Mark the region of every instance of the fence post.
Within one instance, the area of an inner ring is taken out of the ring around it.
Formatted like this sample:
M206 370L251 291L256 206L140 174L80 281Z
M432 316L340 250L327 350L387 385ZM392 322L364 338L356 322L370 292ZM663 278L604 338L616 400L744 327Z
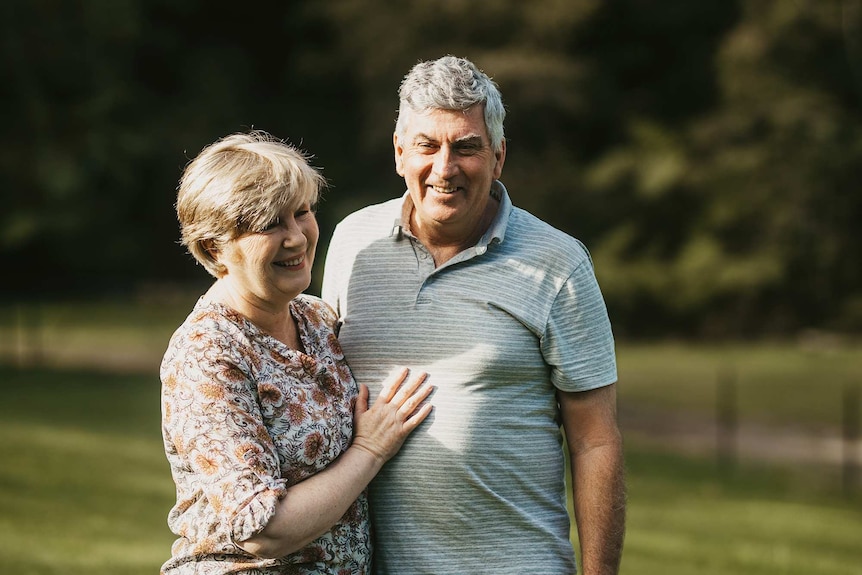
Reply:
M844 389L843 400L843 415L842 419L843 435L843 481L845 493L849 495L853 494L859 485L860 477L860 468L862 464L859 457L858 448L862 431L860 421L860 411L862 407L860 403L860 389L858 385L849 385Z
M734 370L728 367L719 370L717 378L716 399L716 420L717 462L720 469L732 470L735 466L737 455L738 407L737 403L736 376Z
M17 364L19 368L27 367L39 364L43 357L43 315L41 307L37 304L28 305L21 303L16 306L16 314Z
M17 367L22 368L26 366L27 328L27 322L25 308L24 304L17 304L15 308L14 331L16 359Z

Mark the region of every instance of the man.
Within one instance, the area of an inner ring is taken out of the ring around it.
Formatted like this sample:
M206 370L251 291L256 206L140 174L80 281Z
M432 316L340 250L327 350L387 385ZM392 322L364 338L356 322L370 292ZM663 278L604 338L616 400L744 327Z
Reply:
M566 507L561 422L567 439L573 476L573 496L584 574L617 574L624 532L625 503L621 439L616 420L616 366L612 330L588 253L581 243L513 205L499 178L507 155L503 130L504 108L497 86L468 60L448 56L416 65L401 82L399 114L393 139L397 173L404 178L408 190L402 197L355 212L337 226L328 251L322 296L337 309L342 324L339 339L357 380L373 386L398 364L427 371L436 387L433 412L371 484L373 526L376 530L375 569L379 574L568 574L576 572Z

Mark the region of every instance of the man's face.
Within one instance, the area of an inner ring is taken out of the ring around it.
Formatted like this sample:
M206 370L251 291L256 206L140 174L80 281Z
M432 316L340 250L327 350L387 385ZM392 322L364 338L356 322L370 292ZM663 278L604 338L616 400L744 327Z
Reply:
M433 228L453 236L472 232L481 219L490 197L489 193L492 182L500 176L505 158L505 140L499 152L494 152L489 139L483 116L483 107L476 105L465 111L435 109L422 114L408 113L405 124L406 128L402 136L394 135L396 172L404 178L415 208L414 221L421 228Z

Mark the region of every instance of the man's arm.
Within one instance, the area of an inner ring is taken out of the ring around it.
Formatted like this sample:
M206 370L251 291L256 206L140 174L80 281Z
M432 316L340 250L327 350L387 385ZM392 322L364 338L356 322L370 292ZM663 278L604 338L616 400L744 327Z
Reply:
M619 570L625 530L625 510L626 502L622 440L616 417L616 386L615 384L584 392L556 392L571 460L574 510L580 544L583 575L616 575Z

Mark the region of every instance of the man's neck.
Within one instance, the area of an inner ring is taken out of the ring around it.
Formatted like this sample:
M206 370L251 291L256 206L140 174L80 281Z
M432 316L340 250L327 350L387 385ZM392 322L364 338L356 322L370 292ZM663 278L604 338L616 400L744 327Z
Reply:
M473 227L462 232L451 233L445 226L434 226L420 225L416 218L416 211L411 202L409 206L409 215L403 219L409 226L409 230L428 250L432 256L437 267L445 263L466 249L476 245L491 225L500 207L500 202L493 195L489 200L482 214Z

